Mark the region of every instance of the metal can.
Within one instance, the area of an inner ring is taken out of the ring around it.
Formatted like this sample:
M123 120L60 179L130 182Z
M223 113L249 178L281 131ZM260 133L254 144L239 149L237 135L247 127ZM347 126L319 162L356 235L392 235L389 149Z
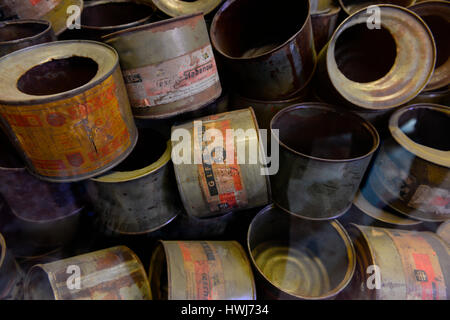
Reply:
M0 232L0 300L21 300L23 297L23 274L16 261L9 250L7 248L5 239Z
M186 212L190 215L200 218L206 218L220 215L233 211L261 206L268 203L270 196L270 185L265 164L265 158L260 139L260 134L253 110L250 108L239 110L206 117L172 127L172 156L178 187ZM211 141L210 134L217 136L217 140Z
M428 91L442 88L450 85L450 47L448 43L448 35L447 33L450 28L450 3L447 1L427 1L410 6L409 9L419 15L426 23L432 32L436 46L436 63L433 75L425 88Z
M287 99L298 94L309 82L314 72L316 64L316 58L310 14L309 1L287 1L280 5L274 6L271 0L227 0L217 12L212 22L210 35L213 46L223 59L230 81L239 94L249 98L261 100L278 100Z
M24 288L26 300L31 300L151 300L151 294L149 285L143 265L133 251L123 245L111 248L97 251L50 263L34 265L26 276ZM79 288L70 287L76 283L71 283L69 278L75 274L79 275Z
M448 245L432 232L422 232L388 229L354 225L348 229L356 249L357 261L357 268L354 279L345 292L346 296L352 299L403 300L407 299L416 300L447 300L450 294L450 250Z
M356 263L355 252L349 236L337 220L327 221L318 221L306 220L287 214L275 206L269 205L259 212L250 225L247 237L248 248L252 262L257 271L258 297L268 299L332 299L348 285L353 275Z
M130 153L137 140L137 130L134 123L120 68L116 51L107 45L90 41L61 41L38 45L20 50L0 58L0 118L3 128L24 159L29 170L41 179L54 182L66 182L77 181L101 174L115 166Z
M170 160L171 152L170 141L166 142L160 135L149 129L139 129L139 140L131 155L111 171L97 178L91 178L87 185L88 192L95 211L99 214L101 222L109 230L122 234L139 234L152 232L164 226L174 219L181 211L181 204L174 195L177 192L175 178L173 177L172 164Z
M37 19L49 21L56 35L58 35L68 28L68 21L70 20L74 22L79 18L83 9L83 0L50 0L46 1L36 0L29 1L17 0L4 0L6 9L18 16L21 19Z
M279 169L277 173L271 176L272 196L274 203L285 211L307 219L325 220L335 218L345 213L350 207L374 152L378 149L379 137L375 128L365 120L354 114L330 105L308 102L286 108L277 113L271 122L271 131L281 147L279 157Z
M241 245L235 241L160 241L153 252L151 259L149 271L149 278L151 289L155 299L161 300L256 300L256 293L252 270L246 254Z
M448 138L450 125L450 107L430 104L417 104L402 108L392 115L389 122L390 137L383 142L375 159L367 181L372 189L383 202L399 212L415 219L426 221L443 221L450 218L450 209L448 205L450 200L450 163Z
M167 15L171 17L175 17L180 16L197 13L203 13L203 15L207 15L215 9L221 4L222 0L206 0L200 1L166 0L152 0L152 3L161 11Z
M355 13L355 12L373 5L379 6L380 4L381 3L386 4L390 4L399 6L406 7L413 5L416 1L417 0L396 0L384 1L362 0L364 1L358 0L339 0L339 2L341 6L346 13L346 14L351 15Z
M314 38L315 47L317 54L324 47L331 37L337 25L339 14L341 10L340 6L335 4L334 0L329 0L323 1L319 0L310 1L311 7L311 19Z
M450 221L445 221L447 222L443 222L438 228L436 234L440 237L449 245L450 245Z
M221 88L217 68L205 23L202 13L194 15L179 17L125 30L111 34L104 38L105 42L111 45L119 52L121 65L135 118L158 119L172 117L185 112L197 110L218 98L221 93Z
M423 91L414 99L408 104L410 104L427 103L445 105L450 105L450 85L446 86L446 87L439 89L427 91Z
M42 43L49 42L56 40L54 33L51 27L51 22L40 20L14 20L12 21L6 21L0 22L0 57L23 48Z

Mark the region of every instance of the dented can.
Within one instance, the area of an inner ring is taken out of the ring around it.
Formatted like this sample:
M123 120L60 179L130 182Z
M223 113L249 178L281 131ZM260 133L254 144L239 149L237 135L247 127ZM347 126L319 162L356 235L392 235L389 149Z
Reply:
M157 119L172 117L187 112L197 110L217 99L221 93L221 88L217 68L205 23L202 13L194 15L179 17L125 30L109 35L103 39L118 51L123 72L134 115L138 118Z
M260 134L254 113L251 108L239 110L206 117L172 127L172 157L179 191L187 213L198 218L206 218L221 215L229 212L256 207L267 204L270 197L270 186L264 162L265 158L260 139ZM217 135L217 140L212 144L210 134Z
M123 234L140 234L152 232L164 226L174 219L181 211L182 206L173 195L177 192L176 182L172 170L170 141L166 142L161 136L149 129L139 129L139 140L131 155L115 168L104 175L91 179L87 183L87 190L95 211L99 214L102 225L111 231Z
M111 248L97 251L49 263L36 265L31 268L26 277L24 287L25 299L30 300L148 300L152 298L149 285L143 265L135 253L125 246L118 246ZM80 275L80 288L70 288L70 278L74 273ZM66 271L71 270L72 274Z
M417 104L402 108L392 115L389 122L390 137L384 141L374 161L373 166L368 176L367 182L375 193L383 202L399 212L415 219L434 222L450 219L450 210L449 205L450 199L450 162L449 149L450 107L430 104Z
M51 22L40 20L14 20L12 21L8 21L0 22L0 57L23 48L42 43L49 42L57 40L51 27Z
M19 266L11 253L6 246L6 242L4 238L0 232L0 300L19 300L23 299L23 275L21 270ZM0 208L2 205L0 202Z
M257 271L256 279L259 298L268 299L301 299L312 300L333 298L348 285L354 273L356 264L355 253L350 237L337 220L325 221L319 221L305 220L295 216L287 214L277 207L270 205L260 211L250 225L247 237L247 243L253 265Z
M137 140L137 134L118 61L118 56L115 50L108 46L97 42L85 41L60 41L35 46L17 51L0 59L0 117L3 128L24 159L28 169L41 179L54 182L66 182L77 181L101 174L115 166L130 153Z
M381 4L380 3L396 5L396 6L407 7L412 5L417 1L415 0L393 0L385 1L363 0L339 0L339 3L345 12L346 14L351 15L355 13L355 12L373 5L379 6Z
M308 83L314 72L316 64L316 54L311 23L309 1L291 1L275 6L271 0L228 0L223 4L214 17L210 31L211 41L215 50L219 53L224 63L230 82L239 94L249 98L261 100L280 100L287 99L298 94Z
M221 4L222 0L209 0L197 1L163 0L152 0L152 3L161 11L170 17L174 17L192 14L199 13L203 13L203 15L207 15L215 9Z
M352 299L389 300L447 300L450 294L450 250L448 245L432 232L423 232L399 230L353 225L348 229L355 247L357 258L357 269L352 282L345 292L345 296Z
M160 300L256 300L256 293L252 270L246 254L241 245L235 241L160 241L153 252L151 259L149 271L149 280L154 298Z
M311 7L311 19L314 38L315 47L317 54L324 47L331 37L337 25L339 14L341 10L340 6L336 5L334 0L316 0L310 1Z

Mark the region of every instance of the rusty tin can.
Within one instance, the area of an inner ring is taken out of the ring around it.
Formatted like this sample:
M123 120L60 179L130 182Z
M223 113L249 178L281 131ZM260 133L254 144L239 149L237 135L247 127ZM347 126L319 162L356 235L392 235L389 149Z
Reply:
M327 221L318 221L306 220L287 214L275 206L270 205L261 210L250 225L247 237L248 248L253 265L257 271L258 297L266 299L332 299L348 285L354 273L356 262L354 249L349 236L337 220Z
M19 266L9 250L6 245L6 241L0 232L0 300L21 300L23 297L23 274Z
M436 234L440 237L450 246L450 221L445 221L447 222L443 222L438 228Z
M59 41L26 48L0 58L0 119L5 131L24 159L28 169L41 179L54 182L66 182L77 181L101 174L115 166L130 153L137 140L137 130L134 123L116 52L113 48L97 42L87 41Z
M310 14L309 1L287 1L280 5L274 6L271 0L227 0L215 15L211 25L210 36L214 48L220 55L227 70L230 81L240 95L254 99L263 100L275 100L286 99L296 95L308 84L314 72L316 64L316 56Z
M271 122L271 131L280 146L278 173L271 176L272 196L274 203L285 211L304 218L322 220L335 218L345 213L350 207L373 154L379 145L379 138L376 129L369 123L360 117L354 114L330 105L309 102L285 108L275 115Z
M370 21L371 14L363 10L357 12L342 22L333 35L327 46L323 48L319 55L319 60L315 80L315 85L323 101L345 105L351 110L368 119L381 117L395 107L400 106L408 102L418 95L425 87L432 76L436 58L436 52L433 37L425 22L414 13L404 8L391 5L378 5L380 12L380 29L369 29L366 23Z
M174 219L181 211L182 206L174 195L177 191L176 183L172 170L170 141L167 142L155 132L149 129L139 129L139 139L135 148L129 157L111 171L99 177L91 178L87 185L87 189L95 210L99 214L101 222L109 230L123 234L139 234L152 232L164 226Z
M106 36L104 40L119 52L121 65L134 114L136 118L158 119L171 117L185 112L197 110L218 98L222 92L217 69L205 22L202 14L196 14L166 20L138 27L132 28Z
M111 248L97 251L45 264L39 264L32 267L26 276L24 288L26 300L31 300L151 300L150 288L143 265L135 253L125 246L118 246ZM69 288L70 281L69 277L73 276L77 269L80 271L80 288ZM72 274L66 271L71 270Z
M213 115L172 127L172 159L180 195L187 213L198 218L206 218L220 215L233 211L261 206L267 204L270 198L270 185L265 164L265 157L260 138L260 134L254 113L251 108ZM218 137L213 143L210 135Z
M6 21L0 22L0 57L23 48L42 43L49 42L56 40L54 33L51 27L51 23L43 20L15 20L11 21Z
M83 0L48 0L44 1L40 0L33 0L29 1L19 0L3 0L5 3L5 7L15 14L21 19L37 19L49 21L56 35L58 35L68 28L68 21L69 17L73 22L80 16L83 9Z
M173 300L256 300L256 292L252 270L246 254L241 245L235 241L160 241L153 252L151 259L149 271L149 279L154 299Z
M409 7L409 9L419 15L426 23L432 32L436 46L436 63L433 75L426 87L425 90L433 90L442 88L450 85L450 47L448 39L448 30L450 30L450 3L447 1L426 1Z
M334 0L310 0L311 8L311 19L313 31L316 52L318 52L324 47L331 37L337 25L338 19L341 9L339 5L336 5Z
M448 299L450 292L450 250L448 245L432 232L422 232L388 229L353 225L348 228L356 250L357 260L357 269L352 282L345 292L346 296L352 299L403 300L429 300Z
M174 17L192 14L199 13L203 13L203 15L207 15L215 9L221 4L222 0L202 0L200 1L196 0L192 1L178 0L151 0L154 5L161 11L170 17Z
M390 4L399 6L404 7L408 7L415 4L417 0L392 0L388 1L360 0L339 0L339 3L347 15L351 15L355 13L355 12L373 5L379 6L381 4Z
M376 157L372 168L368 176L368 182L372 189L383 202L399 212L415 219L426 221L442 221L450 219L449 203L450 199L450 164L449 147L450 107L430 104L417 104L402 108L394 113L390 119L389 128L391 136L384 141Z

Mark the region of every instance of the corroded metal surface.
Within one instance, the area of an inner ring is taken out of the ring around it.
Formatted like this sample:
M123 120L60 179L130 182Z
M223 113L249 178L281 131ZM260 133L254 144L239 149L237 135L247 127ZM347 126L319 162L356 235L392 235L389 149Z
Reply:
M124 246L118 246L50 263L35 265L29 272L25 280L25 299L41 300L146 300L151 299L150 287L142 264L139 259L131 250ZM73 273L67 272L69 266L75 266L80 268L80 288L69 288L68 283Z
M149 277L152 291L156 299L181 300L256 300L256 293L252 271L247 255L239 243L235 241L161 241L154 251L150 262Z
M133 120L125 86L119 66L117 53L110 47L97 42L85 41L62 41L43 44L23 49L0 59L0 116L3 128L24 159L29 170L42 179L55 182L64 182L77 181L100 174L116 165L130 153L137 140L137 131Z
M198 0L194 1L174 0L152 0L152 3L160 10L169 16L174 17L191 14L198 13L203 13L205 16L216 8L221 4L222 0Z

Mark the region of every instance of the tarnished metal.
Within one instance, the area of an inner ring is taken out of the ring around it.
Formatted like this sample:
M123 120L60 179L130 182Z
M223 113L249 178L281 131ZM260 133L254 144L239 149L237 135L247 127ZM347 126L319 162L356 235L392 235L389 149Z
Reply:
M97 42L87 41L59 41L26 48L0 58L0 118L3 128L23 157L29 170L41 179L56 182L64 182L77 181L101 174L115 166L130 153L137 140L137 130L134 123L122 75L119 66L117 52L110 47Z
M49 21L56 35L60 34L67 29L67 23L69 16L74 22L79 16L83 9L83 0L50 0L46 1L36 0L32 1L14 0L3 0L7 9L11 12L15 14L21 19L37 19ZM80 10L71 10L70 6L76 6Z
M81 14L80 23L80 28L68 30L62 35L62 39L84 39L100 41L102 36L125 29L148 23L150 22L154 11L153 7L144 1L138 0L102 0L98 1L93 1L85 4L84 8Z
M40 20L14 20L12 21L8 21L0 22L0 57L23 48L42 43L49 42L56 40L54 33L51 27L51 22Z
M185 112L197 110L218 98L222 94L215 60L202 13L166 20L129 29L112 34L104 38L105 42L111 45L119 52L121 65L134 114L136 118L158 119L172 117Z
M227 0L215 15L210 29L211 42L222 58L231 83L239 94L249 98L261 100L278 100L287 99L299 93L308 83L314 72L316 64L316 58L310 14L309 1L291 1L275 6L271 0Z
M241 245L235 241L161 241L153 252L149 270L149 278L151 289L155 299L172 300L256 300L256 292L252 270L246 254Z
M432 75L436 58L436 52L432 34L424 22L414 13L401 7L389 5L379 5L381 17L381 29L369 29L366 23L371 16L366 10L362 10L347 18L336 30L327 46L320 52L315 81L316 93L320 95L323 100L331 103L344 105L368 119L378 117L378 111L381 117L391 109L404 104L416 97L427 84Z
M288 107L277 113L271 122L272 133L280 143L279 172L271 177L272 193L273 202L282 209L293 214L304 218L322 220L335 218L345 213L349 208L372 156L379 144L378 134L371 124L356 115L327 104L310 102ZM276 134L275 130L279 130L279 138Z
M187 213L200 218L204 218L220 215L232 211L262 206L269 202L270 194L270 187L268 176L263 174L266 169L261 161L264 156L260 139L258 127L253 110L249 108L210 116L172 127L172 159L183 157L178 161L174 161L174 167L179 191ZM205 134L208 130L222 134L222 146L216 145ZM182 157L182 148L187 142L175 137L188 132L190 141L187 145L190 149L188 154ZM229 149L230 145L234 148L233 152ZM231 137L228 133L234 133Z
M6 242L4 238L0 232L0 300L21 300L23 297L23 276L22 272L13 256L6 246Z
M31 268L25 280L25 299L33 300L151 300L151 294L149 285L143 265L133 251L124 246L118 246L111 248L93 252L46 264L38 264ZM73 274L67 272L69 266L75 266L80 268L80 289L69 288L67 280Z
M95 211L99 214L101 222L108 230L123 234L139 234L152 232L167 224L175 218L181 211L182 206L174 195L177 191L176 183L172 169L170 140L166 143L164 139L155 132L149 129L139 129L139 140L132 153L122 163L106 174L96 178L91 178L87 185L87 190Z
M436 234L440 237L450 246L450 221L445 221L447 222L443 222L438 228Z
M450 219L450 209L448 205L450 201L450 164L449 147L450 107L430 104L418 104L406 107L395 112L390 119L389 125L390 137L384 141L375 159L367 180L373 190L382 201L397 211L419 220L428 221L441 221Z
M450 29L450 3L447 1L426 1L409 7L409 9L419 15L426 23L432 32L436 46L436 63L433 75L424 90L435 90L450 85L450 48L448 36L448 32Z
M346 297L353 299L402 300L441 300L446 300L450 295L450 247L432 232L422 232L388 229L354 225L348 229L356 249L357 261L357 267L354 278L345 293ZM379 286L375 290L376 281L379 281Z
M254 219L249 227L247 239L248 248L252 262L257 272L258 298L285 299L326 299L333 298L348 285L354 273L356 262L354 249L349 236L337 220L327 221L318 221L304 220L295 216L287 214L275 206L268 205Z
M319 52L326 44L328 42L337 26L338 18L341 9L339 5L336 5L334 0L310 0L311 8L311 20L314 38L316 52Z
M384 1L376 0L378 1L370 0L339 0L339 2L344 11L349 15L353 14L357 11L368 7L372 5L389 4L405 7L407 7L412 5L417 1L415 0L396 0Z
M169 16L174 17L180 16L197 13L203 13L205 16L216 8L221 4L222 0L196 0L192 1L178 0L152 0L152 3L160 10Z

